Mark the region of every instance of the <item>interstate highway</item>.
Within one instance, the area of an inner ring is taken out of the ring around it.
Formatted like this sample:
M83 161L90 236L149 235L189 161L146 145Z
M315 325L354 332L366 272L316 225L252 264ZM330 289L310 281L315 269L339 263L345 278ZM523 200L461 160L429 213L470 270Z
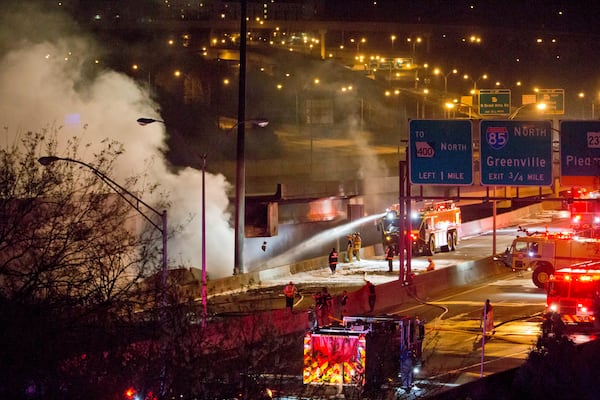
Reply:
M342 262L338 265L336 274L332 275L326 265L319 269L263 281L262 285L266 287L285 285L290 279L302 286L309 284L315 287L324 286L335 287L339 286L352 287L363 287L365 274L375 285L389 282L398 279L398 258L396 257L393 262L394 272L389 274L384 254L348 263ZM485 232L484 234L462 238L455 252L439 252L432 256L438 269L485 257L492 256L493 242L494 237L493 232ZM517 235L524 234L518 231L518 226L526 227L531 231L543 231L548 227L552 229L559 229L566 228L568 223L563 214L557 211L548 211L537 215L515 220L513 226L496 230L496 249L497 253L503 252ZM411 259L412 271L417 274L426 273L427 257L423 256L418 256ZM344 261L341 255L339 261Z
M414 396L429 396L487 375L520 366L536 344L540 331L541 316L545 306L545 292L534 285L531 280L531 273L514 273L507 269L506 273L472 285L450 288L433 296L421 295L385 311L389 314L418 316L426 322L426 336L423 348L423 365L416 377L416 385L420 388L411 395L400 393L400 398L410 398ZM343 287L364 286L364 273L369 279L379 285L396 279L397 264L394 274L387 273L387 263L380 257L372 259L349 263L342 263L333 277L327 268L295 275L291 277L299 286L319 288L320 284L336 290L336 285ZM455 253L436 253L436 267L440 269L478 257L490 256L492 233L463 240ZM555 214L547 214L524 220L516 221L517 225L497 231L497 247L500 251L507 247L518 232L518 225L526 225L530 230L557 229L564 228L566 221ZM489 298L495 310L495 333L492 338L483 343L479 324L483 303ZM413 261L414 270L418 273L426 273L426 257L416 257ZM573 340L581 342L590 339L585 336L575 336ZM287 282L282 280L268 283L277 286ZM484 361L482 369L482 354Z
M238 291L212 292L209 296L209 313L238 312L252 312L282 308L284 304L282 289L290 280L294 281L300 291L305 295L296 305L296 309L307 309L312 303L311 294L325 286L334 294L339 294L344 288L350 292L359 289L364 285L365 276L376 285L392 282L398 279L398 257L394 261L394 272L389 273L383 254L348 263L341 262L338 266L336 274L332 275L325 261L320 269L260 280L260 284L250 288L242 293ZM433 256L437 270L492 255L493 241L493 232L461 239L456 251L447 253L439 252ZM549 211L533 216L516 219L513 226L496 230L496 249L498 253L503 252L518 234L518 226L527 226L531 231L544 229L548 226L558 229L567 226L568 222L560 212ZM412 257L412 271L416 274L426 273L427 257ZM342 255L339 261L343 261Z
M476 283L453 287L431 295L421 292L392 307L376 312L397 315L417 315L426 322L426 335L423 348L424 365L416 377L416 384L420 389L410 394L398 393L398 398L410 398L433 395L490 374L520 366L534 347L540 332L541 317L545 304L545 293L533 284L530 273L517 274L506 268L506 272ZM378 286L397 280L397 259L393 273L387 273L387 264L382 255L364 260L341 264L334 276L326 266L320 269L262 282L262 288L233 296L237 307L243 307L245 301L251 303L254 312L258 309L284 309L282 287L290 280L294 281L305 295L295 307L300 317L313 302L310 294L324 286L328 287L333 294L339 293L344 287L350 291L364 287L364 275ZM443 274L445 268L491 255L493 235L489 233L462 240L456 252L448 253L436 253L436 272L426 272L426 257L414 257L413 270L418 274ZM497 251L503 251L518 233L518 225L526 226L530 231L564 228L569 222L559 214L550 212L515 221L515 226L497 230ZM495 308L495 335L483 344L479 323L483 304L488 297ZM580 342L591 339L585 335L573 338ZM481 362L482 353L484 358L483 369ZM289 371L293 375L301 371ZM294 333L300 337L302 332Z

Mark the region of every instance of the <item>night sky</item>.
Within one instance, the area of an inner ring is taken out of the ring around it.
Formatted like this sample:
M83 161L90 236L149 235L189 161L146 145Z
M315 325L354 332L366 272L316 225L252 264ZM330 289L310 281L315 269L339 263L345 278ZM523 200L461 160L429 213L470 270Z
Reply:
M535 0L531 1L498 1L494 0L478 1L450 0L424 0L420 1L408 0L327 0L325 6L327 15L332 18L359 20L381 20L405 23L473 25L490 27L556 31L589 32L600 33L596 18L600 12L600 3L595 1Z

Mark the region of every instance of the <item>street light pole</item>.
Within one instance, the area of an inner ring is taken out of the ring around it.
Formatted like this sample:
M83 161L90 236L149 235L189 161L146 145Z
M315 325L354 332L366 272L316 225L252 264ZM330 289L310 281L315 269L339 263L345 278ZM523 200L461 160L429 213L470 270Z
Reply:
M453 74L457 74L458 72L458 70L457 69L453 69L453 70L444 75L444 93L446 96L448 92L447 85L449 75Z
M238 128L236 162L236 179L235 190L236 195L235 212L235 238L234 245L235 249L234 266L233 275L241 274L245 272L244 263L244 257L245 219L245 124L249 122L258 127L264 127L268 125L269 121L265 119L254 119L250 120L239 120L230 130Z
M468 117L470 118L473 116L478 119L482 119L482 117L476 109L471 105L464 103L456 102L446 102L444 105L447 110L452 110L456 107L458 109L461 107L465 107L469 110L468 113Z
M202 328L206 328L207 310L207 288L206 243L205 235L206 231L206 194L205 185L206 163L207 154L206 153L202 155L203 164L202 162L202 219L201 224L202 238L201 243L202 247L201 260L202 265L201 280L202 287L201 289L202 311Z
M245 124L248 123L261 128L265 127L269 124L269 120L262 118L255 118L257 119L242 120L235 123L227 132L238 129L237 142L236 169L236 182L235 186L236 190L235 219L235 250L234 269L233 274L243 273L243 252L245 213ZM202 213L203 217L202 240L203 253L202 260L203 287L206 287L205 274L206 276L205 249L204 241L205 239L205 180L206 162L207 154L203 154L202 175ZM137 122L143 126L154 122L165 123L164 121L158 120L151 118L138 118ZM207 298L203 297L202 301L204 306Z
M62 161L74 163L81 165L89 169L130 205L156 229L161 233L162 239L161 281L162 301L163 311L167 304L166 290L167 282L167 210L160 212L139 198L99 170L93 166L82 161L74 159L54 156L39 157L38 161L42 166L47 166L57 161ZM161 218L161 225L159 225L146 215L140 208L139 204L144 206L155 214ZM136 202L135 204L132 199Z
M245 123L245 109L246 77L246 65L247 9L247 0L241 0L240 27L240 48L239 52L240 62L239 82L238 91L238 119L237 126L238 130L237 139L236 164L236 177L235 192L236 196L235 211L235 219L234 228L235 232L234 247L234 267L233 274L236 275L244 272L244 249L245 227Z

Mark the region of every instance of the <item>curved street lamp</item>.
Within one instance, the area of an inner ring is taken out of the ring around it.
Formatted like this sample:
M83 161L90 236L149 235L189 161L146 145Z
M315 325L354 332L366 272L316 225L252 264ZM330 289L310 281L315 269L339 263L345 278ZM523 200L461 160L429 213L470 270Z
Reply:
M416 51L416 46L417 44L422 42L422 38L420 37L412 38L410 37L406 39L409 44L412 44L412 54L414 58Z
M452 74L457 74L458 72L457 68L453 69L446 74L444 74L444 94L447 95L448 91L448 77Z
M515 118L523 109L528 108L536 108L536 109L541 111L545 110L546 106L546 103L529 103L521 105L517 108L509 115L507 119L511 120Z
M201 290L202 316L201 320L203 329L206 325L206 321L208 313L207 310L207 277L206 254L206 243L205 239L206 227L205 209L206 211L205 188L206 158L208 154L205 153L201 155L202 161L202 200L201 209L202 211L201 228L202 237L201 242ZM138 124L144 126L156 122L164 124L166 123L164 121L151 118L146 118L142 117L137 119Z
M488 79L488 75L487 74L483 74L483 75L476 79L473 79L470 75L466 74L464 74L463 77L463 79L468 80L470 80L473 84L472 94L477 94L477 83L481 80L486 80Z
M233 275L244 273L244 260L243 251L244 251L245 213L245 130L238 129L238 134L236 158L236 182L235 186L236 192L235 215L235 240L234 244L235 250ZM206 269L205 236L205 183L206 161L207 153L202 155L203 162L202 169L202 278L202 293L203 313L206 314ZM257 118L240 121L237 121L234 125L227 129L226 133L228 133L249 123L253 126L263 128L269 125L269 120L264 118ZM137 122L143 126L154 122L165 123L164 121L158 120L151 118L138 118Z
M478 119L482 119L482 118L478 111L471 105L465 103L457 102L446 102L444 105L447 110L452 110L455 108L459 109L460 107L464 107L468 108L468 115L470 119L473 116Z
M161 281L162 299L163 312L167 304L166 290L167 280L167 211L160 212L129 191L102 172L93 166L82 161L70 158L53 156L44 156L37 159L41 165L46 166L58 161L62 161L79 164L89 169L132 207L156 229L161 233L162 239ZM161 218L161 226L155 222L140 208L140 204Z
M361 39L356 39L356 40L353 38L350 39L350 42L355 43L356 43L356 56L359 57L360 55L360 44L362 43L366 43L366 38L362 37Z

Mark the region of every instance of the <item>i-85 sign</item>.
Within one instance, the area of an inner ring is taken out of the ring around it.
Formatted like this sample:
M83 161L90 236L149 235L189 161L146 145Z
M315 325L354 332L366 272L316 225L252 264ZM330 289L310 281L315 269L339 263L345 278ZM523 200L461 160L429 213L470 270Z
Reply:
M484 120L480 124L481 184L493 186L548 186L552 184L552 130L550 121Z

